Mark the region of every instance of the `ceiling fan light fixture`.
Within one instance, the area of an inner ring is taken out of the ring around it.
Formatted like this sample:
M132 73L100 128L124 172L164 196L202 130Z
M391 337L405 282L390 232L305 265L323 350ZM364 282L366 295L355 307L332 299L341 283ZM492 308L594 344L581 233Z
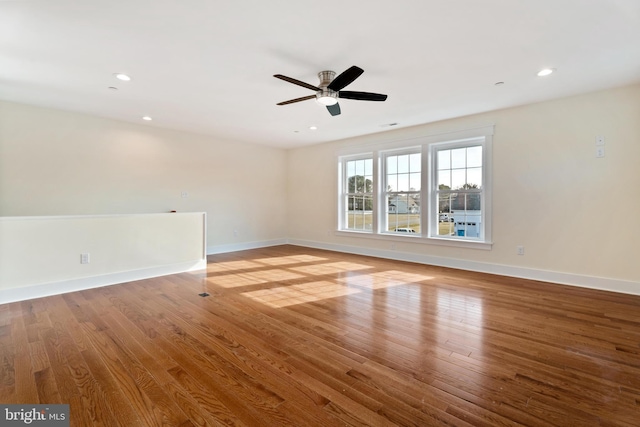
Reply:
M322 90L317 92L316 97L317 102L321 104L326 106L330 106L334 105L338 103L338 92L332 90L321 86Z
M317 97L317 101L321 104L326 106L335 105L338 101L336 98L328 95L321 95Z

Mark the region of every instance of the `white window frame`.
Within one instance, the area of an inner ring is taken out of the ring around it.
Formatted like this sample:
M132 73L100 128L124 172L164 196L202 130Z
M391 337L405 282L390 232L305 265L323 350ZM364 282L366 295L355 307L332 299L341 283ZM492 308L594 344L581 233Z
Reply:
M377 165L373 153L363 153L358 155L342 156L339 160L339 176L338 183L339 187L338 192L339 196L338 205L338 230L351 233L363 233L370 234L375 232L377 228L376 225L377 221L376 208L377 203L376 198L377 193L376 188L376 183ZM345 215L347 207L346 200L349 194L348 189L348 184L347 163L351 161L357 161L360 160L372 160L373 167L372 176L373 181L372 186L372 191L371 195L373 200L372 221L372 228L369 230L363 229L361 230L348 228L348 220Z
M490 172L491 146L491 137L483 136L456 140L445 141L433 143L428 145L429 189L429 239L437 239L451 241L487 243L491 243L491 176ZM447 150L459 148L473 147L474 146L482 146L482 188L479 193L481 198L481 208L480 233L480 237L456 236L448 236L438 235L437 231L439 224L439 202L438 197L439 193L437 176L438 172L437 165L437 152L441 150Z
M379 180L381 183L380 196L381 204L380 209L375 209L382 215L380 232L394 235L407 236L405 234L389 230L388 217L388 204L387 197L391 194L402 195L407 194L420 194L422 198L424 193L422 189L423 181L422 177L424 174L422 157L423 155L421 146L415 146L397 150L389 150L378 152L379 161L381 168L381 172L379 175ZM394 156L410 155L413 154L421 154L421 190L417 191L387 191L388 183L388 172L387 168L388 164L387 159ZM420 229L424 230L424 224L422 220L422 215L420 215ZM420 236L422 233L410 234L408 236ZM423 210L421 205L420 213ZM421 198L421 204L424 202Z
M337 153L338 175L338 218L336 235L351 236L392 241L407 241L432 245L438 245L490 250L492 245L492 138L495 126L491 125L473 129L423 136L403 140L367 145L368 150L363 147L352 147ZM435 166L435 153L437 149L469 146L482 145L482 164L481 235L477 238L468 238L464 236L451 236L437 235L439 205L435 189L437 173ZM421 233L403 233L386 231L386 191L385 160L387 155L395 155L417 151L421 150L422 155L421 180ZM346 161L373 158L373 197L372 230L350 230L346 228L344 212L345 194Z

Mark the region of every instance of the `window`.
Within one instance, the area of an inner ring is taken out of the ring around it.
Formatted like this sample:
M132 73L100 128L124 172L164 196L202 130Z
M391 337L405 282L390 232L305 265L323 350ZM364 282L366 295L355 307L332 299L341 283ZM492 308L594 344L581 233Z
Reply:
M491 249L491 147L493 126L483 128L413 139L410 145L402 141L377 145L368 154L355 154L339 157L340 170L339 231L352 232L367 232L363 237L386 239L411 239L418 242Z
M342 197L342 220L343 228L347 230L362 231L372 231L373 195L373 158L359 158L361 159L348 160L344 161Z
M399 154L389 154L384 157L385 198L386 214L386 224L385 231L397 233L421 233L420 207L421 185L421 153L418 151Z
M481 144L475 143L451 144L433 144L432 149L433 169L435 173L432 191L434 201L433 205L437 207L437 218L438 226L433 228L432 236L453 236L457 238L482 239L484 235L482 208L483 194L483 148Z

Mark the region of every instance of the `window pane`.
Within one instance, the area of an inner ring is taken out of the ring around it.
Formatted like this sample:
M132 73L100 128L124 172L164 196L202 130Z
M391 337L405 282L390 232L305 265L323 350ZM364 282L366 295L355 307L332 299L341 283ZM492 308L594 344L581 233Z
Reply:
M466 208L466 203L465 199L464 194L458 193L452 193L451 196L451 210L454 211L461 210L465 210Z
M437 152L437 156L438 170L446 169L450 169L451 167L451 150L442 150Z
M451 189L451 174L450 170L439 170L438 173L438 189ZM443 188L443 186L445 187L447 188Z
M449 236L453 235L454 227L453 219L453 215L450 209L451 205L451 197L450 193L446 193L439 196L438 205L439 203L438 222L436 235L441 236Z
M451 213L451 194L449 193L445 193L443 194L439 194L438 198L439 212L441 214L447 214Z
M366 159L365 161L364 159L365 167L364 173L366 177L367 176L371 177L373 173L373 163L372 159Z
M397 156L390 156L388 157L387 158L387 173L389 174L393 174L397 173L398 169L397 168Z
M397 181L398 187L397 191L409 191L409 174L404 173L406 174L398 174L397 177Z
M355 201L355 197L353 196L347 196L347 210L349 211L353 211L356 202Z
M467 171L467 188L476 188L480 189L482 186L482 168L468 168Z
M367 195L360 196L348 196L346 206L347 206L346 217L346 221L345 221L347 229L370 231L372 228L372 212L373 204L372 197Z
M348 178L348 193L372 193L372 181L360 175L356 175Z
M452 181L451 189L461 189L463 188L466 181L465 173L465 169L456 169L451 171Z
M470 168L475 167L482 167L482 146L477 146L473 147L467 147L467 162L466 166Z
M353 161L349 161L346 163L347 177L355 175L355 162Z
M420 233L420 200L418 194L393 194L388 196L387 201L387 230L393 232L404 234L415 234Z
M465 200L463 204L466 205L467 209L455 210L453 214L454 220L454 235L461 237L472 238L480 238L481 230L481 198L480 194L467 194L464 198Z
M420 175L421 165L421 153L415 153L409 154L387 157L387 168L386 175L387 179L386 186L386 191L398 192L413 191L419 191L421 187L421 179Z
M345 190L349 193L354 193L355 191L355 179L352 177L350 177L347 181L347 190Z
M409 156L407 155L399 155L401 156L397 156L398 162L398 173L408 173L409 171Z
M347 178L345 184L345 191L349 193L360 193L364 192L369 193L373 191L373 182L372 169L373 159L362 159L360 160L347 161L346 166L346 172Z
M387 191L398 191L398 180L397 175L391 175L387 177Z
M410 172L420 172L421 170L421 156L420 152L415 154L411 154L410 157Z
M468 194L464 197L466 197L466 207L467 211L480 211L481 209L481 196L478 192L478 194Z
M455 149L451 150L451 168L454 169L461 168L465 168L466 164L466 148L461 148L459 149Z
M409 187L410 191L419 191L421 188L421 174L419 173L411 173L410 176Z

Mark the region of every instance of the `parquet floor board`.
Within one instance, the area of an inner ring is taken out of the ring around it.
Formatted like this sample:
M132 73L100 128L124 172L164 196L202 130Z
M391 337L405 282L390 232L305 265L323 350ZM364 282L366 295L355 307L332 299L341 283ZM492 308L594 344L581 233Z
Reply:
M628 295L285 245L210 256L207 271L178 274L9 304L0 305L0 401L4 403L70 403L72 426L249 426L603 426L640 426L640 296Z

